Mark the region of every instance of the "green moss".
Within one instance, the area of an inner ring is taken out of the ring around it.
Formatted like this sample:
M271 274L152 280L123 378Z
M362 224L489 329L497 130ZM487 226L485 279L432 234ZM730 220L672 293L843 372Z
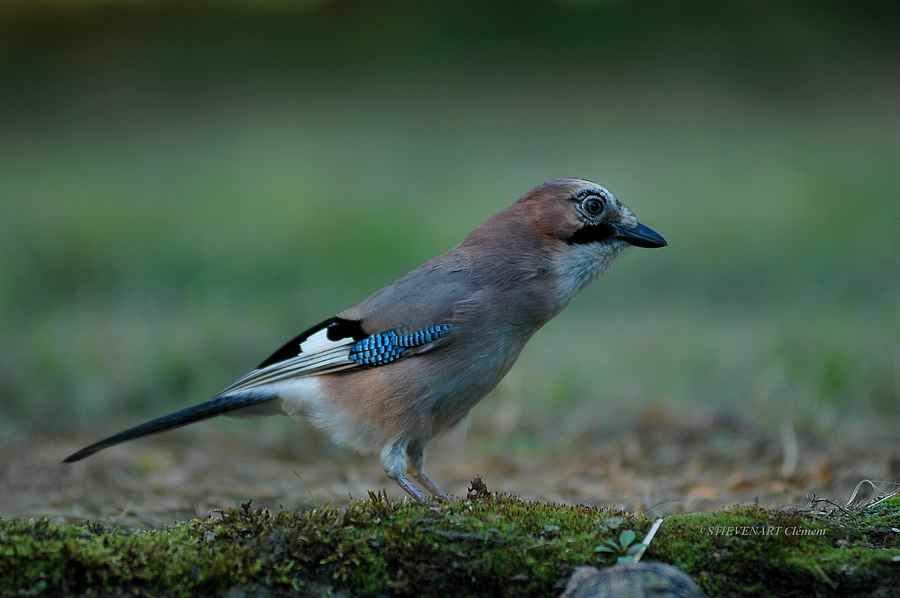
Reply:
M544 595L558 593L565 578L575 565L610 565L616 556L595 552L596 546L627 528L644 534L651 522L642 516L612 513L602 509L531 502L509 497L490 497L419 506L375 495L342 509L327 507L295 512L252 509L249 505L207 518L188 521L157 532L111 528L97 524L67 525L40 520L0 520L0 596L67 594L219 594L231 589L279 594L291 592L318 595L346 589L357 595L393 594L400 595ZM900 504L889 501L855 525L743 506L716 513L669 516L645 558L672 563L692 575L709 595L749 595L759 593L837 595L883 589L886 593L900 579L899 540L882 532L883 525L897 523Z
M756 595L770 593L776 588L781 596L820 594L846 595L850 591L872 591L887 587L900 581L900 564L892 560L900 555L900 533L889 541L864 529L873 527L866 521L876 515L859 516L859 526L847 526L846 522L740 506L723 512L677 516L666 521L666 534L651 546L648 556L676 565L693 574L703 589L713 595ZM892 518L900 514L900 508L895 504Z

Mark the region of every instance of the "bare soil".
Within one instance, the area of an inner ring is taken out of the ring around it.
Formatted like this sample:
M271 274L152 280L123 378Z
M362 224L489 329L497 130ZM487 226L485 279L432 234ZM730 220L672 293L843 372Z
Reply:
M869 437L865 443L813 441L792 436L765 434L731 421L680 421L650 413L617 436L601 438L585 436L556 447L508 453L480 448L473 437L465 450L452 440L439 441L431 450L430 473L453 495L463 495L472 477L481 475L492 489L527 497L569 503L604 505L653 514L708 510L735 503L780 507L808 505L810 492L843 504L859 481L867 478L886 483L900 481L900 460L891 445ZM98 434L6 443L0 452L0 515L7 517L49 516L58 520L99 519L126 526L160 526L252 500L255 506L298 508L314 504L340 505L376 489L400 496L401 492L384 476L374 457L358 456L320 446L299 450L286 441L260 443L252 431L232 434L209 428L199 432L178 432L119 446L74 465L61 464L62 457L98 438Z

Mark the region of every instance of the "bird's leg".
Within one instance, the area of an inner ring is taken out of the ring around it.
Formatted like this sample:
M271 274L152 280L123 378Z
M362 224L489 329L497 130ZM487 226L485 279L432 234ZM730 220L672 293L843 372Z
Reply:
M408 467L410 472L414 478L420 482L425 488L429 492L434 496L441 499L447 499L447 496L427 474L424 470L424 443L419 441L412 441L407 446L407 455L409 459Z
M400 439L385 446L380 453L380 460L386 474L389 478L393 480L408 494L416 501L422 503L427 502L427 497L425 493L406 476L408 463L407 452L408 441Z

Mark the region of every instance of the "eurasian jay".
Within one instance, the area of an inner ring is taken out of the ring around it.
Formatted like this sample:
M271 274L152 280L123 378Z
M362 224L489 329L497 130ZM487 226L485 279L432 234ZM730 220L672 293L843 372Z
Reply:
M668 244L660 234L640 223L634 214L603 186L581 179L558 179L540 185L469 234L462 243L379 290L365 300L293 338L255 368L207 402L146 422L82 449L64 460L70 464L119 443L224 414L277 414L306 418L336 443L363 452L378 452L386 474L416 501L427 500L423 488L436 497L443 494L424 471L424 449L430 440L454 427L507 374L530 337L569 303L573 296L607 268L628 245L655 249Z

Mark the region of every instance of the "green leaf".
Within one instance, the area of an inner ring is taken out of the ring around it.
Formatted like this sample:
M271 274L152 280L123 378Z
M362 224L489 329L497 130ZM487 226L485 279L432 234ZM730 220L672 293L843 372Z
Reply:
M594 552L599 553L614 553L619 551L617 550L616 550L606 545L598 545L594 550Z
M629 546L635 541L636 537L636 533L632 530L625 530L620 533L619 539L619 543L623 550Z
M619 516L615 516L605 519L604 526L609 529L616 529L620 527L625 522L624 518Z

